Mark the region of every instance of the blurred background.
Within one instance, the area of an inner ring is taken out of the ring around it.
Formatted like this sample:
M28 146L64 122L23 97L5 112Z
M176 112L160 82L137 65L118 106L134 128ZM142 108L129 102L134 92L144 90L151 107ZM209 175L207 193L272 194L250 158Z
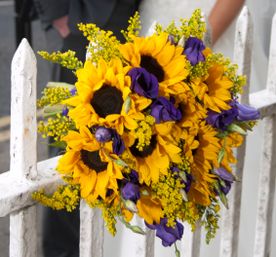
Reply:
M47 62L38 57L36 51L46 49L44 34L41 28L40 21L36 20L32 22L25 22L25 24L17 18L16 11L16 1L18 6L22 1L4 0L0 0L0 33L1 37L0 42L0 108L0 173L4 172L9 170L9 140L10 108L10 96L11 64L12 58L17 46L17 44L24 32L28 35L32 30L32 41L31 39L32 46L37 57L38 75L38 86L37 93L39 94L49 79L49 69ZM9 239L9 217L0 218L0 257L8 257ZM47 148L45 143L39 137L38 146L38 159L42 160L47 158ZM16 23L21 25L16 28Z

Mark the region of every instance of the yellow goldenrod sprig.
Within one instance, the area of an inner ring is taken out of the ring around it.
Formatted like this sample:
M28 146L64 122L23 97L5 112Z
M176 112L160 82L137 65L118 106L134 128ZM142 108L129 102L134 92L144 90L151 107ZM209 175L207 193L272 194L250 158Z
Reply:
M177 27L174 20L170 22L168 26L164 28L161 24L157 23L155 27L155 30L157 34L162 34L160 33L165 32L169 34L174 38L175 42L177 42L182 38L186 39L190 37L191 36L201 38L202 40L206 31L206 24L203 19L202 14L200 9L196 9L193 13L190 19L180 19L180 23L181 23L180 27Z
M109 61L113 58L121 56L119 50L120 41L114 36L112 31L108 31L102 30L94 24L86 24L80 23L79 25L78 23L79 30L82 31L84 36L88 39L90 43L88 47L89 57L93 62L97 63L99 59L104 59L105 61Z
M206 208L203 214L202 220L202 224L204 227L206 231L206 243L209 244L212 238L214 238L218 229L219 229L218 222L218 221L220 217L219 213L220 209L219 202L218 204L217 199L213 199L212 204L207 207Z
M143 151L144 147L150 145L152 136L152 127L155 121L155 118L149 115L147 116L146 116L145 120L143 120L138 123L138 127L135 131L135 136L138 141L136 147L139 151Z
M121 30L121 32L125 38L127 42L131 42L132 40L132 36L139 36L139 33L141 29L141 22L139 12L136 11L134 15L131 17L130 17L128 21L129 25L126 31L125 30Z
M102 216L105 222L105 225L108 230L111 234L111 235L115 236L116 232L116 222L117 224L116 218L119 214L119 205L110 205L98 199L93 202L94 203L88 202L87 202L90 207L93 208L97 207L98 208L102 210Z
M46 87L42 92L42 97L37 101L37 105L40 109L41 108L48 105L54 105L58 103L61 103L61 101L70 97L71 97L71 93L69 89L64 87Z
M80 200L80 190L79 186L75 185L62 185L64 186L59 186L57 190L51 195L46 194L43 190L38 191L33 193L32 196L34 200L38 201L42 204L55 210L61 210L65 209L69 212L73 211L78 205Z
M41 133L41 134L43 138L49 137L53 137L55 141L60 141L63 136L67 135L68 131L74 127L72 121L68 116L64 116L60 114L57 114L53 117L49 118L46 122L41 120L38 124L38 132Z
M159 181L156 183L152 183L152 188L155 193L160 200L162 205L163 209L164 216L168 219L168 221L167 225L172 227L175 226L175 220L181 218L181 213L183 212L182 207L183 209L183 201L184 201L180 192L184 189L185 185L182 183L180 178L173 175L172 173L168 172L169 173L165 176L166 175L161 175Z
M203 39L204 35L206 31L206 24L203 18L202 13L200 9L196 9L193 13L190 19L181 19L181 27L180 25L181 34L186 38L190 37L191 36Z
M51 54L45 51L39 51L38 54L42 56L45 59L54 63L57 63L61 65L61 66L71 70L75 71L83 67L83 63L75 56L77 54L73 51L71 50L67 50L69 51L63 53L59 51L51 53Z

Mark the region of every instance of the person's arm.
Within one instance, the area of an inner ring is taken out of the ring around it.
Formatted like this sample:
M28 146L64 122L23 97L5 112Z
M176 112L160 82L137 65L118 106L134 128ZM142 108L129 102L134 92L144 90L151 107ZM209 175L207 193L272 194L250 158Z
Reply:
M245 1L246 0L217 0L208 18L209 23L211 27L212 33L212 44L215 44L218 39L223 33L235 18L238 14L242 7Z
M68 35L70 31L68 25L68 16L70 0L34 0L34 2L40 18L45 27L46 28L50 26L52 26L56 28L62 37L66 37Z

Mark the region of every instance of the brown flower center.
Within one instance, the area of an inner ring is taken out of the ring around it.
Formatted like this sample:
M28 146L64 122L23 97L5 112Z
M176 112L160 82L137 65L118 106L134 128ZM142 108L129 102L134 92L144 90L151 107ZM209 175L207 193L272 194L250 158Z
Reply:
M100 88L100 89L95 92L93 97L90 102L93 107L95 111L100 117L104 118L109 115L112 114L120 114L121 112L122 107L123 103L122 92L118 89L112 86L105 84Z
M156 136L152 136L151 140L149 145L144 147L142 151L139 151L137 147L138 142L137 138L134 143L130 148L131 153L136 157L141 157L143 158L149 156L154 150L157 144Z
M149 72L156 76L156 77L159 83L160 82L164 80L165 74L163 69L159 63L158 63L156 59L151 56L146 55L142 55L141 57L141 61L140 66L144 68Z
M89 168L94 170L98 173L102 171L106 170L108 163L106 162L102 162L100 157L99 155L99 151L95 151L91 152L86 150L81 150L81 158L84 164L89 167Z

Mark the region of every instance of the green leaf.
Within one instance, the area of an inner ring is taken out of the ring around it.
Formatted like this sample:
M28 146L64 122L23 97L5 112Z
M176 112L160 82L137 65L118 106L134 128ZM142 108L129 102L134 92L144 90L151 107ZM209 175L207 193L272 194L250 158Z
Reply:
M65 141L58 141L54 142L50 144L49 145L49 146L54 147L61 148L62 149L66 149L66 147L67 145Z
M140 227L138 226L132 225L129 223L125 221L123 217L120 217L121 222L129 229L135 233L143 235L146 235L145 231Z
M180 252L177 247L176 243L174 243L175 249L175 255L176 257L180 257L181 256Z
M129 111L131 107L131 100L129 96L128 96L125 101L125 113L127 114Z
M229 125L227 129L232 132L236 132L242 135L246 135L247 134L245 130L238 125L233 123L234 124Z
M224 157L225 153L225 148L223 148L219 151L218 156L218 163L220 164Z

